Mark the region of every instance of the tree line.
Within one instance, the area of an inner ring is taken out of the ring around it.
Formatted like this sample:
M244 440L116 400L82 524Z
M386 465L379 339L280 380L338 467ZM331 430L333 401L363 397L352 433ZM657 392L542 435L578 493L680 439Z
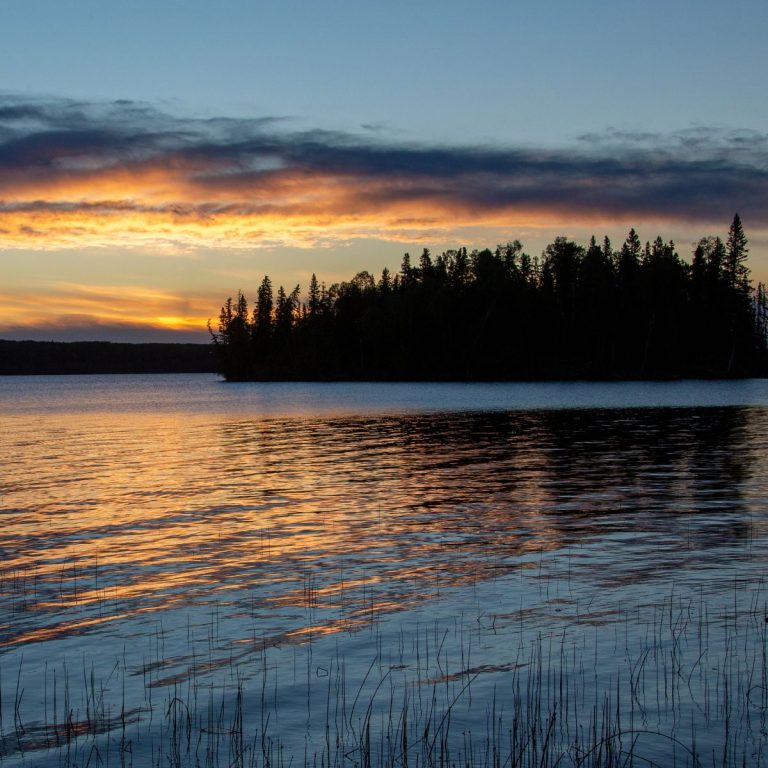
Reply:
M102 374L165 373L211 373L217 370L217 360L209 344L179 343L144 343L86 342L20 341L0 340L0 375Z
M526 253L519 241L480 250L454 249L433 256L426 247L415 263L407 252L396 275L385 268L378 279L365 270L357 273L351 280L326 287L313 275L303 300L298 285L288 293L281 285L275 294L268 275L261 282L252 308L242 292L222 306L216 327L208 322L221 374L228 380L446 380L599 379L760 376L768 372L766 345L768 316L765 285L753 289L747 264L748 244L739 215L735 215L726 238L702 237L688 262L680 257L673 242L657 239L643 244L633 229L617 250L606 236L600 243L593 237L586 247L560 236L536 258Z

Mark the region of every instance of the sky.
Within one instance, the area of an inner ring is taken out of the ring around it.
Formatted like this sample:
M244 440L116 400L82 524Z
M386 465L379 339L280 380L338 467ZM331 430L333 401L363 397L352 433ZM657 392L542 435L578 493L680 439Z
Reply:
M534 256L558 235L582 242L608 234L617 248L632 226L643 240L672 239L685 260L701 236L725 235L734 213L740 213L748 239L753 282L768 281L768 45L768 4L763 0L669 0L627 4L597 0L434 2L261 2L257 0L0 0L0 338L133 341L207 341L206 321L239 289L252 298L265 273L278 285L307 287L311 273L327 284L350 279L360 270L398 269L403 253L482 248L517 239Z

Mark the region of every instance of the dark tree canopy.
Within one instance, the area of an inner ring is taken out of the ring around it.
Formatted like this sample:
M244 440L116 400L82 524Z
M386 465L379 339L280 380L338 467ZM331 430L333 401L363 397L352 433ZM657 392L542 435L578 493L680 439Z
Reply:
M761 284L753 291L746 262L748 246L740 218L735 215L725 243L718 237L701 238L688 263L679 256L675 244L658 238L643 245L633 229L616 251L606 236L600 244L593 236L587 248L560 236L536 258L525 253L519 241L469 253L465 247L435 255L425 248L415 266L406 252L397 275L385 268L378 280L367 271L358 272L350 281L326 287L312 274L306 303L301 302L299 285L289 294L280 286L275 301L268 276L261 282L252 316L242 293L224 303L213 338L221 373L229 380L297 379L402 380L481 380L605 378L611 379L766 375L768 371L766 291Z

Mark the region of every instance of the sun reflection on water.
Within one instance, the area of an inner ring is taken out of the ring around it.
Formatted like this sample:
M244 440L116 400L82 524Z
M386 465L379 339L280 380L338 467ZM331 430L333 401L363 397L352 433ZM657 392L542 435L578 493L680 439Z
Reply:
M758 407L409 413L366 416L308 413L265 418L218 412L101 409L6 420L0 452L2 507L0 551L0 663L19 658L48 674L47 662L70 653L119 654L127 674L142 678L141 694L243 666L246 678L267 648L296 648L341 638L352 645L384 617L402 617L404 627L415 616L468 623L491 636L523 625L530 632L567 632L573 626L597 628L624 621L627 593L642 606L670 599L670 583L706 585L722 592L724 569L759 568L768 563L766 528L768 410ZM477 658L457 671L428 677L433 684L516 670L516 661L485 657L476 648Z
M603 554L584 555L584 546L605 536L632 538L633 579L665 568L644 546L680 548L680 529L687 528L686 547L699 554L750 535L744 486L757 467L744 453L762 426L743 408L701 411L457 414L401 417L208 421L146 414L116 421L114 414L53 420L34 442L18 431L4 442L3 463L12 482L5 484L0 573L2 601L17 618L2 631L5 646L95 629L120 617L225 598L236 604L254 591L269 606L300 607L304 598L302 580L311 575L317 606L355 605L364 591L367 612L403 610L448 588L460 587L533 565L542 553L576 546L573 567L607 580L623 577ZM34 472L13 471L22 464Z

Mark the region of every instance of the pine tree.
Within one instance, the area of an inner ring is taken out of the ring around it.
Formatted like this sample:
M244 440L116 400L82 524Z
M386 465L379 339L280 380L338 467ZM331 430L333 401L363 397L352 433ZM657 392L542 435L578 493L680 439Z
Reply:
M414 270L411 264L410 255L407 251L402 258L400 273L400 285L403 289L412 283Z
M452 262L448 271L450 280L454 287L459 287L463 286L468 282L470 274L469 261L466 248L462 247L457 250L453 257Z
M703 245L707 259L707 266L709 277L711 282L718 282L723 278L725 271L726 250L720 237L712 237L701 240L699 245Z
M757 343L758 350L764 353L768 347L768 296L764 283L759 283L756 291L755 308L755 312Z
M216 349L219 362L219 370L227 379L239 381L247 379L250 375L250 368L251 358L250 354L251 326L248 320L248 302L243 293L239 291L235 301L228 297L219 314L219 322L217 332L213 331L209 322L208 327Z
M613 253L609 236L605 235L603 240L603 244L602 248L604 257L606 261L612 263L613 261Z
M423 281L427 280L432 276L433 268L433 264L430 252L428 248L424 248L420 257L419 270Z
M748 253L748 242L743 230L742 224L738 213L736 213L731 224L726 242L725 271L729 286L743 296L748 296L750 291L749 270L745 264Z
M283 330L290 327L293 313L289 300L284 288L281 284L278 289L275 310L275 323L276 329Z
M264 340L269 338L272 329L273 299L272 285L269 277L265 275L258 290L256 306L254 312L254 330L256 337Z
M386 267L384 267L381 274L381 278L379 282L378 287L379 292L383 295L388 295L392 290L392 280L389 269Z
M319 313L321 300L321 294L319 285L315 274L313 273L310 280L307 307L309 317L314 317Z
M617 253L617 259L616 270L620 285L626 285L633 282L640 262L640 257L642 249L639 237L633 228L631 229L626 239L621 248Z

